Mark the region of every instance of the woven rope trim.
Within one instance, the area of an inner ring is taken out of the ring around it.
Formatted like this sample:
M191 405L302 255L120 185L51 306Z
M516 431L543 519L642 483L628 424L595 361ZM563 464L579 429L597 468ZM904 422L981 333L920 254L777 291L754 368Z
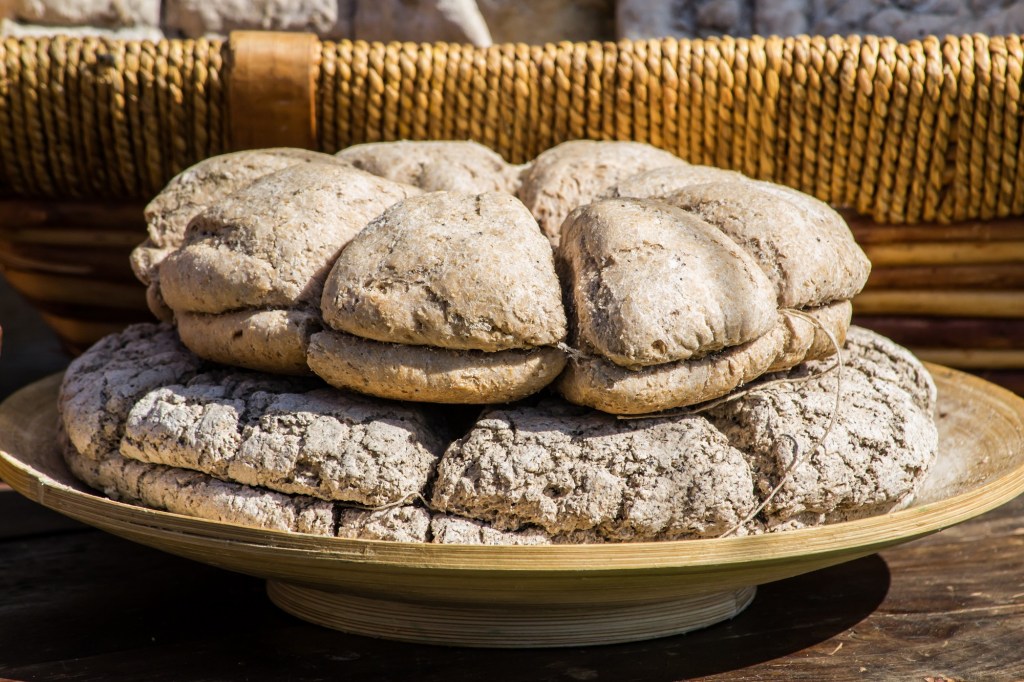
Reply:
M758 178L781 182L888 223L944 222L1024 214L1021 87L1024 53L1020 39L975 35L899 43L891 39L819 37L635 41L479 48L450 44L321 42L315 102L320 150L332 152L354 143L399 139L476 139L514 162L523 162L561 141L580 138L647 141L693 162L732 168ZM200 40L137 42L54 37L4 40L0 55L0 191L19 195L67 198L147 198L172 176L195 161L228 150L223 42Z

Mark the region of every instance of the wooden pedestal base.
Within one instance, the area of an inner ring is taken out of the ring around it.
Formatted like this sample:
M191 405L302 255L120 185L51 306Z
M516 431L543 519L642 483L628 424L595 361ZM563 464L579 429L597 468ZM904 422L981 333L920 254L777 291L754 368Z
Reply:
M756 587L745 587L738 590L696 595L654 603L623 605L548 605L492 606L433 604L367 598L271 580L268 584L268 596L278 607L299 618L319 625L360 635L411 642L473 647L516 648L564 647L620 643L674 635L709 626L737 615L752 602Z

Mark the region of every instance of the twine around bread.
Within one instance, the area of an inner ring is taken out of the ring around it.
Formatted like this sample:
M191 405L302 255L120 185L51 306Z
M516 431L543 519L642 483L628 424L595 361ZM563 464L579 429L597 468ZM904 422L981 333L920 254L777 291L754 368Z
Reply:
M790 441L792 445L793 457L777 483L759 504L734 526L718 537L723 538L728 537L746 525L762 512L784 487L797 467L805 462L819 450L824 448L825 442L835 426L839 411L843 380L843 367L842 350L835 337L819 320L800 311L790 309L788 312L814 325L827 336L835 351L836 363L817 374L766 382L754 388L761 389L779 383L799 383L821 377L836 370L836 387L834 395L835 400L829 421L822 435L813 442L810 448L801 453L797 439L791 434L781 434L780 438ZM731 395L725 398L734 399Z
M786 312L811 324L827 336L835 351L836 362L817 373L764 381L690 408L642 415L616 415L617 419L626 420L657 419L700 414L723 404L735 401L747 395L775 385L801 383L820 378L834 371L837 375L834 396L835 400L828 424L820 437L816 438L807 450L801 451L796 437L791 434L781 434L780 439L788 440L792 446L792 458L776 484L762 500L739 522L716 538L725 538L734 534L753 520L778 495L798 466L804 463L822 447L833 430L838 419L843 379L843 369L842 348L833 334L819 320L799 310L787 308ZM372 512L381 512L417 502L429 511L438 512L420 492L414 492L398 500L380 506L370 506L348 503L346 507ZM582 353L561 342L558 347L572 357L577 357Z
M1024 214L1024 146L1021 139L1024 50L1020 38L975 35L899 43L888 37L823 37L678 39L478 48L466 45L314 41L308 62L312 70L315 144L326 153L365 141L405 139L476 139L518 164L563 141L580 138L647 141L692 162L736 169L752 177L787 184L837 206L849 206L889 223L944 222ZM229 97L233 58L228 43L214 40L128 41L59 37L6 39L0 45L0 191L23 196L110 199L149 199L176 173L204 158L234 149Z
M834 371L837 373L834 405L826 428L822 435L814 441L808 450L801 453L797 439L792 434L780 433L780 439L786 439L792 444L793 456L778 482L759 504L734 526L717 537L724 538L733 534L753 520L777 495L788 481L793 471L823 447L826 440L831 433L837 421L841 397L843 364L842 349L832 332L823 325L820 320L802 311L794 309L786 309L786 313L804 320L826 335L834 349L835 363L817 373L762 381L741 389L735 390L721 397L691 407L642 415L616 415L617 419L628 420L654 419L696 415L706 412L718 406L738 400L746 396L778 385L803 383L820 378Z

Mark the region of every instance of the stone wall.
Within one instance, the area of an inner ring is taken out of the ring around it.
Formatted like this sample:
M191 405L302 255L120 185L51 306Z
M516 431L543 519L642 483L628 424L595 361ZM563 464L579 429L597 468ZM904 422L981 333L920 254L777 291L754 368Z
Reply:
M235 29L309 30L329 39L348 38L468 42L478 45L505 42L541 43L562 40L600 40L664 36L699 37L711 35L875 33L905 40L935 34L981 32L991 34L1024 33L1024 0L202 0L0 0L0 33L7 35L36 35L58 32L140 38L222 36Z
M977 32L995 35L1024 32L1024 0L619 0L617 6L617 24L620 37L636 38L662 34L684 37L701 37L724 34L743 36L754 34L769 35L817 34L822 35L862 33L893 36L904 41L926 36Z
M0 33L7 35L39 35L59 32L81 34L88 33L128 38L223 36L235 29L256 29L310 31L328 39L454 41L485 45L495 42L525 42L538 43L565 40L614 39L615 0L345 0L0 0Z

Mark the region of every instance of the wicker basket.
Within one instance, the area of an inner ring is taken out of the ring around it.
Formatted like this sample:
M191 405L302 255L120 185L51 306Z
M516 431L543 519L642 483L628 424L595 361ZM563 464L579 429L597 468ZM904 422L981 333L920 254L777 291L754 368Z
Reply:
M1024 113L1021 96L1024 50L1020 37L965 36L900 43L890 39L817 37L642 41L478 48L447 44L324 42L305 34L239 33L226 42L189 40L154 43L65 38L5 40L0 63L0 262L11 284L37 304L67 344L77 349L126 322L146 318L142 290L127 271L127 253L145 235L140 207L178 171L207 156L257 146L302 146L332 152L356 142L402 139L476 139L518 163L561 141L580 138L646 141L694 162L736 169L750 176L785 183L872 220L853 219L854 230L877 266L867 289L855 304L858 318L906 342L928 358L976 370L998 370L996 377L1021 391L1024 371L1024 224L1013 217L1024 215Z

